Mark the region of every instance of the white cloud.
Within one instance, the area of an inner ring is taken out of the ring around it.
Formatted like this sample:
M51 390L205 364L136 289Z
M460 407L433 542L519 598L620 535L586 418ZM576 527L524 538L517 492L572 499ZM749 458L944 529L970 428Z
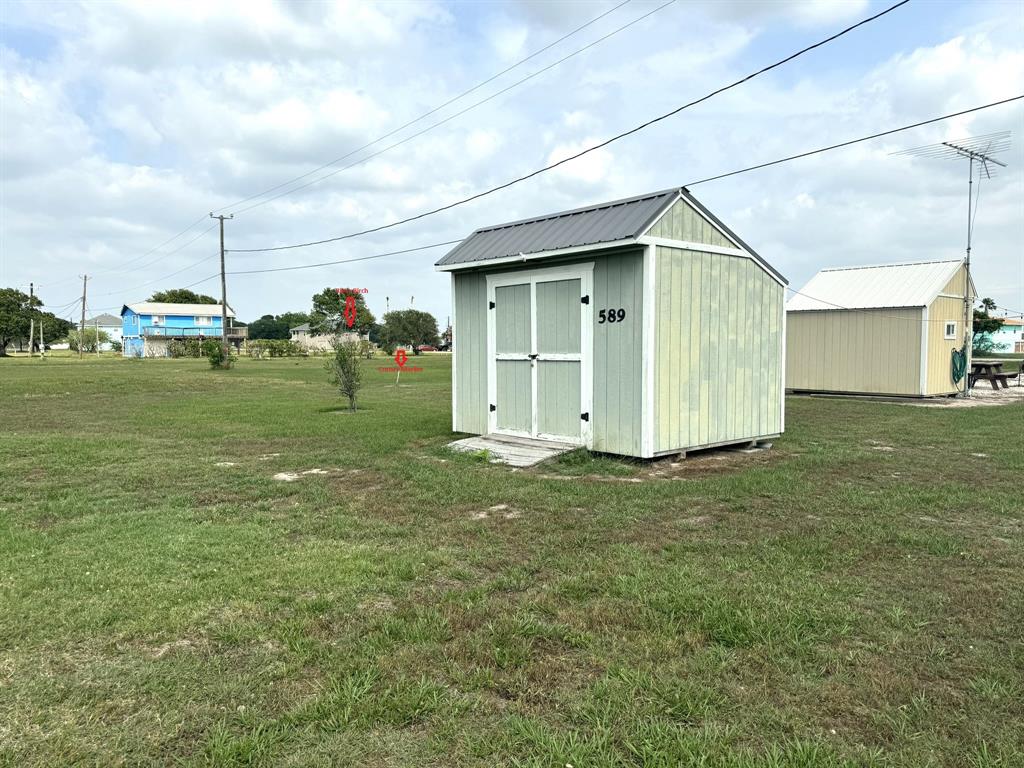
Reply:
M54 36L57 45L37 59L5 49L0 82L0 116L3 120L0 284L41 283L48 304L73 299L76 273L98 274L89 291L111 304L143 297L130 289L215 254L214 232L171 254L202 230L200 226L134 266L119 267L213 210L348 154L560 36L609 6L542 3L442 7L431 3L121 3L18 6L9 21ZM419 222L323 247L273 254L229 254L230 269L257 268L356 257L452 239L483 225L663 188L1019 92L1024 80L1019 19L1000 6L972 6L974 24L957 17L954 34L916 29L945 6L911 7L885 18L901 35L856 38L818 52L541 177ZM408 143L315 185L242 214L226 226L229 248L259 247L328 237L434 209L563 158L733 79L808 41L794 23L832 28L867 12L859 3L677 4L520 87ZM1024 125L1016 105L694 188L694 192L798 286L821 266L953 256L962 251L966 171L960 164L889 156L891 150ZM416 296L416 306L447 315L448 281L430 268L441 251L232 281L230 291L243 317L306 307L312 293L329 283L366 285L371 308L383 310L383 296ZM982 186L976 244L978 286L1008 306L1024 305L1021 242L1024 154L1018 136L1009 171ZM335 169L402 139L654 6L630 5L529 65L327 170ZM212 260L169 280L182 286L214 272Z

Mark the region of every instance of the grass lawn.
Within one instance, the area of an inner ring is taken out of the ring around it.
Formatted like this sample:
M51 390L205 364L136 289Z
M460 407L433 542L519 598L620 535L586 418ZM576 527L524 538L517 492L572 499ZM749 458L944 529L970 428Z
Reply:
M1024 766L1024 406L930 409L889 403L793 398L788 403L787 432L768 453L706 453L673 466L571 454L551 466L515 472L477 457L450 454L449 359L428 355L400 384L368 364L361 412L346 415L318 360L243 361L231 372L211 372L203 361L99 359L0 360L0 466L0 764L16 766L92 765L441 766ZM318 469L289 483L274 474Z

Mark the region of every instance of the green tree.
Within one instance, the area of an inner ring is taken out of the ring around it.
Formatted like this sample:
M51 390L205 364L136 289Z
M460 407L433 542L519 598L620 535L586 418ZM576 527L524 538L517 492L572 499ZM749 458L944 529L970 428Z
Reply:
M84 352L91 353L97 351L97 344L104 344L110 341L109 335L104 330L99 330L97 335L97 329L86 326L83 334L77 329L70 330L67 334L67 338L70 349L74 351L79 351L80 346Z
M363 355L362 342L353 340L343 341L339 339L333 344L334 354L326 363L330 381L338 386L340 393L348 398L350 411L355 412L357 394L361 387L361 374L360 359Z
M312 310L308 318L313 336L352 331L362 335L367 333L375 323L375 317L366 305L363 294L354 292L350 293L339 293L335 288L327 288L312 297ZM352 327L348 326L344 314L347 296L355 296L356 315Z
M68 333L74 328L74 324L65 319L56 316L48 312L39 312L36 319L37 323L42 322L43 339L45 344L49 345L59 340L66 338ZM38 344L39 332L38 327L35 332L34 349L38 349Z
M287 322L268 314L249 324L248 339L276 339L281 340L290 338L290 327Z
M277 320L285 322L290 331L291 329L310 322L309 314L305 312L285 312L276 316Z
M990 312L995 310L997 305L991 298L983 298L981 302L982 308L973 310L973 323L972 350L977 353L984 353L991 352L995 345L990 335L1001 329L1003 325L1003 319L991 317Z
M411 309L388 312L384 316L384 324L381 330L381 339L386 348L392 348L399 345L412 345L414 352L418 354L417 346L422 345L439 345L438 329L436 319L429 313Z
M210 296L199 294L187 289L180 288L154 292L147 301L165 303L204 304L219 304L218 300Z
M33 310L42 305L40 297L31 297L25 293L14 288L2 288L0 292L0 356L6 355L6 347L14 341L28 338Z

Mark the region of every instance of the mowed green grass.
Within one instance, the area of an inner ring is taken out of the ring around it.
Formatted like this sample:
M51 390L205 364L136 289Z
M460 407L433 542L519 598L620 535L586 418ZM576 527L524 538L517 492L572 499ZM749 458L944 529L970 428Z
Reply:
M211 372L202 360L0 360L0 466L0 763L19 766L92 765L271 766L1021 766L1024 758L1024 406L942 410L857 401L789 399L786 434L769 453L705 453L673 466L573 454L550 466L519 472L444 450L450 435L450 361L443 355L415 359L425 372L403 375L400 387L368 362L360 413L346 415L318 360L241 361L231 372ZM275 473L325 470L283 483Z

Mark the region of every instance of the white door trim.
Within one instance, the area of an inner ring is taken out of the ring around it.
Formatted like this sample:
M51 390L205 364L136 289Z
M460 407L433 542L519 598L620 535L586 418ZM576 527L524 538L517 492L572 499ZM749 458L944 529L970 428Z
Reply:
M486 275L487 315L487 421L489 433L508 434L566 442L572 441L591 449L593 445L593 279L594 262L582 263ZM537 364L531 365L531 405L532 421L530 434L505 429L499 430L497 426L497 412L490 410L490 404L497 404L497 362L504 359L523 360L524 354L496 353L496 311L489 306L495 301L497 287L529 284L530 318L530 351L526 359L533 355L548 361L580 361L580 412L589 414L589 421L580 420L580 438L543 434L538 429L538 409ZM590 297L589 303L580 302L581 322L580 355L560 353L538 353L537 345L536 287L538 283L563 279L580 279L581 295Z

